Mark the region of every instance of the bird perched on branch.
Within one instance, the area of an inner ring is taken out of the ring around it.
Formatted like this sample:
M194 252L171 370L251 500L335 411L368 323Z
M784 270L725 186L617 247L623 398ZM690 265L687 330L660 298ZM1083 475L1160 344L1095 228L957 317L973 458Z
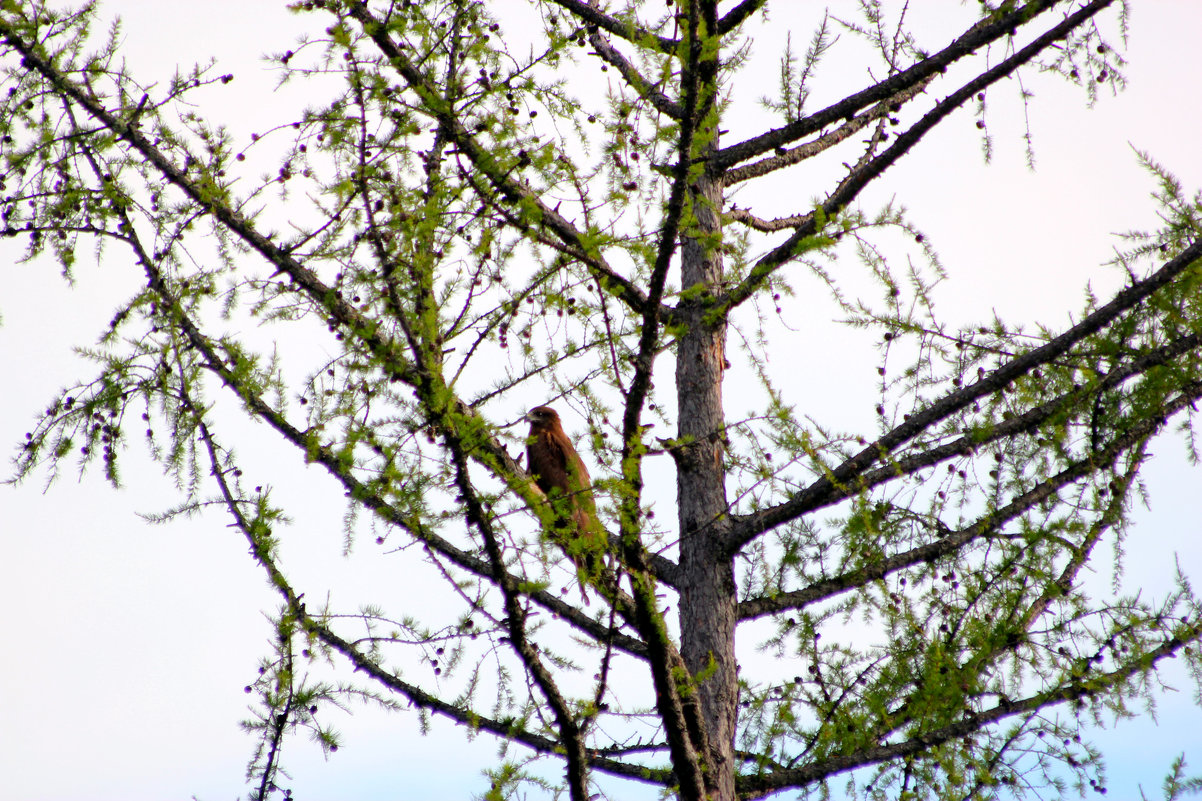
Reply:
M585 583L595 583L601 574L608 538L598 520L588 471L563 429L558 413L545 405L530 410L526 417L531 426L527 442L527 468L539 489L548 497L556 516L551 532L555 542L563 548L576 567L583 598L586 604Z

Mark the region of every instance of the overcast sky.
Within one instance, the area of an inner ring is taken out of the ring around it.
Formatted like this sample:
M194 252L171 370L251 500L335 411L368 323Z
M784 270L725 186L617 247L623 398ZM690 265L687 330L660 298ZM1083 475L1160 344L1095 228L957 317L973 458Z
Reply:
M247 794L241 776L254 743L237 728L249 702L241 688L251 682L271 631L261 612L277 605L241 539L219 514L155 528L136 516L170 506L173 490L147 460L130 456L125 490L113 491L94 474L80 483L68 475L45 491L39 476L17 488L0 487L0 606L6 613L6 643L0 668L0 799L230 799ZM896 194L934 241L952 278L937 297L952 319L1038 320L1059 328L1080 305L1087 280L1101 294L1121 279L1101 266L1118 244L1114 232L1155 225L1151 180L1138 167L1132 148L1144 149L1176 171L1191 192L1202 183L1202 108L1196 52L1202 4L1191 0L1135 2L1131 22L1129 90L1087 109L1079 93L1043 83L1029 110L1038 169L1026 169L1020 107L1000 96L988 119L997 144L993 165L983 166L974 118L963 111L862 199L867 210ZM58 387L91 370L72 355L72 346L90 344L138 278L121 255L99 269L81 268L69 292L52 264L16 264L17 249L0 250L0 376L0 444L16 445ZM132 68L150 81L166 79L177 65L214 57L237 79L209 113L245 132L267 124L277 107L298 107L298 89L273 93L274 80L256 57L286 48L314 17L290 17L275 0L178 2L113 0L104 9L125 19L122 43ZM478 771L496 752L488 738L471 743L441 721L425 739L412 730L413 718L362 711L334 722L346 734L346 746L327 762L315 747L298 743L289 759L299 799L412 799L463 797L486 789ZM1152 508L1139 512L1126 586L1163 582L1176 555L1187 574L1202 578L1202 472L1186 464L1178 441L1165 437L1146 472ZM1145 719L1097 737L1110 755L1111 798L1133 798L1139 780L1152 796L1173 755L1183 749L1202 771L1202 714L1190 704L1190 685L1160 708L1160 727ZM341 506L306 508L295 535L329 543L319 568L343 581L387 580L388 565L365 551L341 559ZM314 471L284 465L271 478L299 495L328 496L334 486ZM248 430L241 450L272 452L267 432ZM776 3L773 34L788 28L788 4ZM794 210L791 186L777 184L781 211ZM849 64L850 87L867 80L863 70ZM819 412L846 413L837 394ZM798 27L794 42L808 41L809 27ZM777 47L765 31L756 48Z

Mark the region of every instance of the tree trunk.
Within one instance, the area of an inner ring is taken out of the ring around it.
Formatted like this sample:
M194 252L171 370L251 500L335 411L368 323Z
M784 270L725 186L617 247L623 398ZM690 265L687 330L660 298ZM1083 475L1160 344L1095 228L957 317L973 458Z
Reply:
M710 176L703 176L691 187L695 224L686 227L681 242L682 289L704 285L709 292L687 295L678 308L688 329L677 345L676 384L678 408L678 437L686 444L677 454L681 581L679 610L683 658L690 673L699 680L699 699L707 728L710 753L705 755L715 800L734 799L734 768L733 745L737 705L737 677L734 650L736 596L732 561L721 554L717 545L728 525L723 455L724 425L722 382L725 365L725 322L704 321L709 299L719 292L722 269L720 249L715 244L721 231L721 184Z

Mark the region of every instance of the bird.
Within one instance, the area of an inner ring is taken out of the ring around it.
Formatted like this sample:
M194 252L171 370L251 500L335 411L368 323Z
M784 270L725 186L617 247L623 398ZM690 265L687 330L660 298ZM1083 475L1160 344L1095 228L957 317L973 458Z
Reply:
M555 510L556 518L551 529L551 537L564 550L575 565L583 600L588 603L585 585L600 579L608 538L598 520L588 471L563 429L558 412L547 406L539 406L530 410L525 417L531 426L527 442L527 468L539 489L545 494Z

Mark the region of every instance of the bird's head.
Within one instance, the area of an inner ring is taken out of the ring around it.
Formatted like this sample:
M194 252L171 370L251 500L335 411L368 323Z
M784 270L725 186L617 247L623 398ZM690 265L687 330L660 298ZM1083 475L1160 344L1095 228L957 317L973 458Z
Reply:
M530 422L533 428L550 428L557 427L560 422L559 416L555 410L546 406L540 406L532 409L526 414L525 419Z

